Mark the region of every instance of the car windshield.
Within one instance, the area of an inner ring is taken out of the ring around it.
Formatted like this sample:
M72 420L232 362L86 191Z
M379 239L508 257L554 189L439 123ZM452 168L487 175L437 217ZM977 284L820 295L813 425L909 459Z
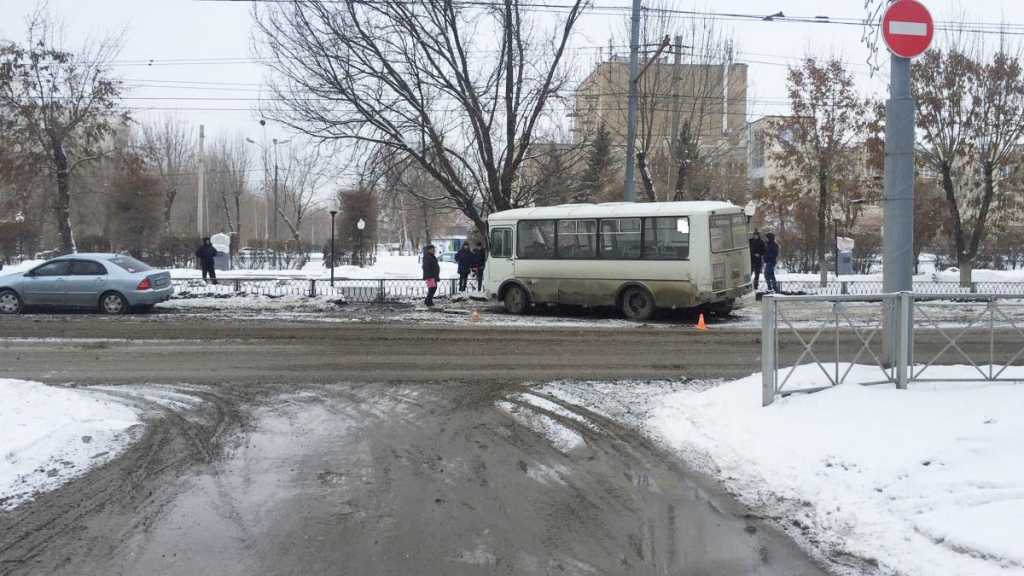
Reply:
M108 260L112 263L130 273L143 272L151 270L153 268L144 263L129 256L118 256Z

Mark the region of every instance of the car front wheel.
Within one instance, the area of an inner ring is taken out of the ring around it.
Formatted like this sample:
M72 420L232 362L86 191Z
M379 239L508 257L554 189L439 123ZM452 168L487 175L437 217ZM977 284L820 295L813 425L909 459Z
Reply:
M12 290L6 289L0 292L0 313L5 314L18 314L22 309L22 303L18 294Z
M102 313L113 315L125 314L129 309L128 303L124 296L116 292L108 292L101 295L99 308Z

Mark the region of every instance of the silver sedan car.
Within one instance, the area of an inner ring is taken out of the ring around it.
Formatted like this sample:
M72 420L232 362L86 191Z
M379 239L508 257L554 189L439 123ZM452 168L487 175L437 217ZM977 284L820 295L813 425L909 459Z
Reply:
M157 270L127 255L95 253L68 255L52 259L25 272L5 275L0 270L0 313L9 314L19 313L26 306L97 309L106 314L122 314L133 308L147 309L172 297L173 291L170 273Z

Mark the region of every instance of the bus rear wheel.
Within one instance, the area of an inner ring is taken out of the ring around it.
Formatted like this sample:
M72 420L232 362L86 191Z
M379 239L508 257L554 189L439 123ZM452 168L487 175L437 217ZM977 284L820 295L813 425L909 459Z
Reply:
M517 315L525 313L528 305L528 298L524 289L518 286L510 286L505 292L503 300L504 306L507 312Z
M636 321L646 321L653 317L655 309L654 299L646 289L639 287L630 287L623 293L622 300L622 309L624 314L628 319Z

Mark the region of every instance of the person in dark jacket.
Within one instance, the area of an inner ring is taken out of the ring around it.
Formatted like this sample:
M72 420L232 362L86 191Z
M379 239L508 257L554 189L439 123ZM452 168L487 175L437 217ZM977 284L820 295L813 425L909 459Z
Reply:
M432 245L428 245L425 250L422 263L423 275L428 290L425 302L426 307L433 307L433 298L437 290L438 283L440 279L440 267L437 259L435 255L435 247Z
M481 243L477 243L474 252L474 257L475 265L474 272L476 276L478 287L478 292L482 292L483 288L482 288L487 257L486 249L484 247Z
M759 231L755 229L753 234L749 241L750 254L751 260L751 270L753 274L753 288L755 292L759 289L759 285L763 264L763 259L766 248L765 243L761 238Z
M471 251L468 243L463 243L459 250L455 256L455 261L458 266L459 283L458 288L459 292L465 292L468 278L474 266L475 254Z
M766 234L767 241L763 258L764 262L764 273L767 286L769 292L779 292L778 284L775 275L775 269L779 254L779 246L775 241L775 237L773 233Z
M202 271L202 277L205 282L209 278L213 284L218 284L215 269L215 258L218 254L218 252L211 242L210 237L204 238L201 246L196 250L195 254L198 263Z

